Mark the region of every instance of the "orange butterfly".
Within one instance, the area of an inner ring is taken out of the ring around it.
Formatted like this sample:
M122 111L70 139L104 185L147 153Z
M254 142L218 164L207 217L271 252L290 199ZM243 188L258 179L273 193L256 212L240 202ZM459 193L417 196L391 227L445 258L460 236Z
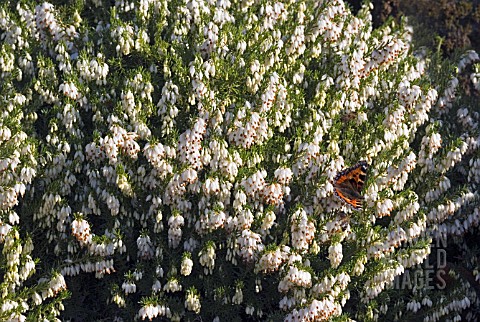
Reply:
M361 161L355 165L340 172L335 176L333 184L334 190L335 195L342 200L350 205L355 209L362 210L362 202L364 198L361 194L366 178L368 168L368 164L364 161Z

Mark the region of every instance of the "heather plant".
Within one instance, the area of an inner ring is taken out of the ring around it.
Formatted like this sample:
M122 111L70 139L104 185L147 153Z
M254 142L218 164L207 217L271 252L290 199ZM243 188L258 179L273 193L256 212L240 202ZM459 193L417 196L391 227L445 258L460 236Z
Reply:
M0 74L0 245L1 252L0 261L0 272L1 276L0 289L0 321L23 321L27 318L32 321L53 320L63 308L62 300L67 296L65 280L55 265L49 266L49 270L36 278L32 278L38 266L38 260L32 257L33 245L32 235L36 233L33 228L34 222L22 209L23 204L32 202L31 198L26 196L26 190L31 191L33 182L38 174L38 139L35 135L33 124L36 117L36 107L32 105L33 92L30 86L33 73L32 57L29 52L26 40L22 35L22 30L8 15L8 8L0 8Z
M459 50L462 51L471 48L478 51L479 45L480 2L469 0L442 0L436 1L433 7L432 2L427 0L410 1L392 0L373 0L374 8L372 15L374 26L378 26L393 18L399 21L407 15L409 22L415 29L414 44L419 44L433 46L436 44L440 46L444 54L449 56L457 54ZM354 7L359 6L360 1L354 0L347 1Z
M425 51L411 49L411 28L393 23L373 30L367 3L354 17L342 1L116 1L114 5L98 0L69 4L25 1L7 3L0 6L0 63L2 100L0 177L2 184L0 228L2 288L0 316L13 321L47 319L209 321L301 321L396 320L421 315L425 321L476 319L479 300L475 292L480 277L476 250L465 246L462 236L478 233L479 209L477 185L480 179L478 103L461 100L465 88L478 89L478 54L469 51L455 64ZM364 206L357 210L334 194L339 172L362 161L366 166L366 180L353 197ZM424 265L444 252L434 252L437 240L448 241L441 250L450 252L448 265ZM405 282L406 276L423 276L424 284ZM450 259L460 253L463 257L460 271ZM433 290L428 276L433 269L437 280Z

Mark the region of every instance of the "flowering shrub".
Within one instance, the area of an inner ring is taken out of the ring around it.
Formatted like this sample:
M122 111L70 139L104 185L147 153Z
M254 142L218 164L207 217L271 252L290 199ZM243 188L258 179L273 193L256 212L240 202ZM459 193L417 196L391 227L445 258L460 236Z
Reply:
M437 1L434 7L429 0L410 1L392 0L372 0L375 7L373 13L374 21L374 25L379 25L394 17L399 20L403 16L409 16L409 23L419 25L417 34L414 38L421 43L429 42L432 45L442 39L438 44L445 54L451 55L460 49L463 49L471 47L476 50L480 47L478 25L480 21L480 5L477 1L461 0L443 0ZM355 6L359 1L353 0L348 2Z
M0 229L3 277L0 316L6 320L56 319L65 305L63 318L131 320L140 319L235 321L392 320L422 314L425 321L477 319L475 281L480 279L477 256L462 245L461 236L475 231L480 217L477 188L480 178L478 115L472 103L461 102L459 80L464 76L478 91L478 54L468 51L456 68L423 52L411 53L409 28L392 25L373 30L368 5L354 17L342 1L130 1L117 1L111 8L99 0L91 0L68 6L22 1L0 7L1 137L0 177L2 182ZM395 287L395 280L407 274L429 274L423 264L432 252L432 239L447 238L469 258L461 263L474 282L461 277L451 263L448 276L439 276L448 288L433 290L427 285ZM362 190L364 209L356 211L334 195L334 179L341 170L364 160L369 167Z

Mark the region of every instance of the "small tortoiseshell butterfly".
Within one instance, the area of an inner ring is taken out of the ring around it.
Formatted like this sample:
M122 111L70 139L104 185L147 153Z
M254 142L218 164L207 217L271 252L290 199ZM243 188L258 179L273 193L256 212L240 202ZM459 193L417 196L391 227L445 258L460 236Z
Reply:
M361 161L355 165L340 172L335 176L333 184L334 190L335 195L342 200L350 205L355 209L362 210L362 203L364 198L361 194L366 177L368 168L368 164L364 161Z

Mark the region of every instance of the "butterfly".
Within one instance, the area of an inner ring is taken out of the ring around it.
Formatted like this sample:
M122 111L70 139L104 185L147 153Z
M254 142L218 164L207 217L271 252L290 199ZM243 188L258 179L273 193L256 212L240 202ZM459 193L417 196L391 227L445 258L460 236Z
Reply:
M343 170L336 175L333 182L334 192L336 196L354 208L358 210L362 209L362 202L364 198L361 194L366 179L367 171L369 166L366 161L360 161L355 165Z

